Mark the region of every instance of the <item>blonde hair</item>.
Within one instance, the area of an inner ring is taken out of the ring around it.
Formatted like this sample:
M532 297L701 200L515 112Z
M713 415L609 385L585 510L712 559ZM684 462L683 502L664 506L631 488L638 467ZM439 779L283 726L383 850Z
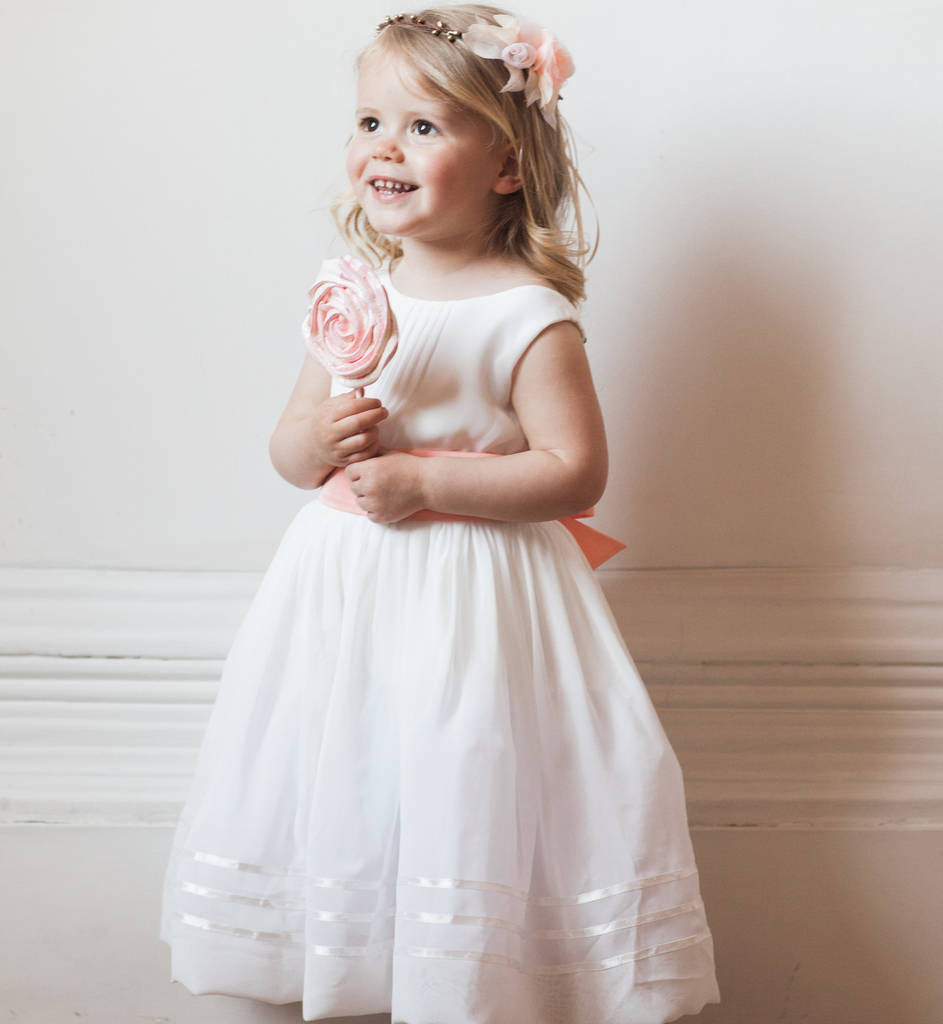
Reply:
M417 82L432 95L491 126L495 141L511 145L516 153L522 187L514 193L500 196L495 220L486 239L488 253L516 256L572 303L585 298L584 268L596 251L587 245L579 203L579 190L589 195L577 169L572 132L557 108L555 128L545 122L537 103L527 106L522 92L500 92L508 78L503 61L479 58L459 40L455 42L409 26L394 23L384 28L359 56L356 67L370 54L398 57L414 72ZM374 230L352 192L336 200L331 210L346 242L375 267L403 253L399 242ZM463 4L414 12L428 22L442 21L451 28L462 32L479 19L495 25L494 15L507 13L496 7L474 4Z

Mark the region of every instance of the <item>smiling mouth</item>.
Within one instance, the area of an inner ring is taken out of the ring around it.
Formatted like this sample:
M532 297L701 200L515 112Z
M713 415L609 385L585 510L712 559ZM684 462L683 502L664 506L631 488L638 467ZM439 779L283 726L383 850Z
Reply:
M417 190L418 186L404 182L388 179L376 178L371 180L369 184L376 192L382 196L389 196L397 194L403 194Z

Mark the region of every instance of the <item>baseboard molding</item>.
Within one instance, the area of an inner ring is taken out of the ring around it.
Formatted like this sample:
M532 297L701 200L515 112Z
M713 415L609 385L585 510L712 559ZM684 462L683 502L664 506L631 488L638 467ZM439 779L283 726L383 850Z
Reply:
M943 828L943 570L696 570L601 571L600 580L685 770L691 825L696 828ZM174 821L184 796L225 653L260 578L250 573L0 569L0 821L99 824L168 824Z

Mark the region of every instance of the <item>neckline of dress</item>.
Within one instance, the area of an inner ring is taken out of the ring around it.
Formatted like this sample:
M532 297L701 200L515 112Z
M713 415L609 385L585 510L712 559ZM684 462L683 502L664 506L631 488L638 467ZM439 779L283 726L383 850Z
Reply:
M389 266L385 265L382 269L382 273L387 289L398 297L411 302L441 305L495 298L522 290L535 288L544 291L548 291L566 301L564 296L549 286L538 284L524 284L497 291L480 295L443 299L437 299L412 296L402 292L393 284Z

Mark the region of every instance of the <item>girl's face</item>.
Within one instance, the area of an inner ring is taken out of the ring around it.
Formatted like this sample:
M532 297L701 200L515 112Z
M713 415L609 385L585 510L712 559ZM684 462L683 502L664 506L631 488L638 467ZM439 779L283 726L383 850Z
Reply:
M355 130L347 155L347 173L357 198L374 229L385 235L433 245L463 246L480 251L482 238L492 223L499 194L515 191L519 186L514 176L501 170L511 147L492 146L490 129L480 121L445 104L411 81L406 68L397 60L373 52L362 61L359 79Z

